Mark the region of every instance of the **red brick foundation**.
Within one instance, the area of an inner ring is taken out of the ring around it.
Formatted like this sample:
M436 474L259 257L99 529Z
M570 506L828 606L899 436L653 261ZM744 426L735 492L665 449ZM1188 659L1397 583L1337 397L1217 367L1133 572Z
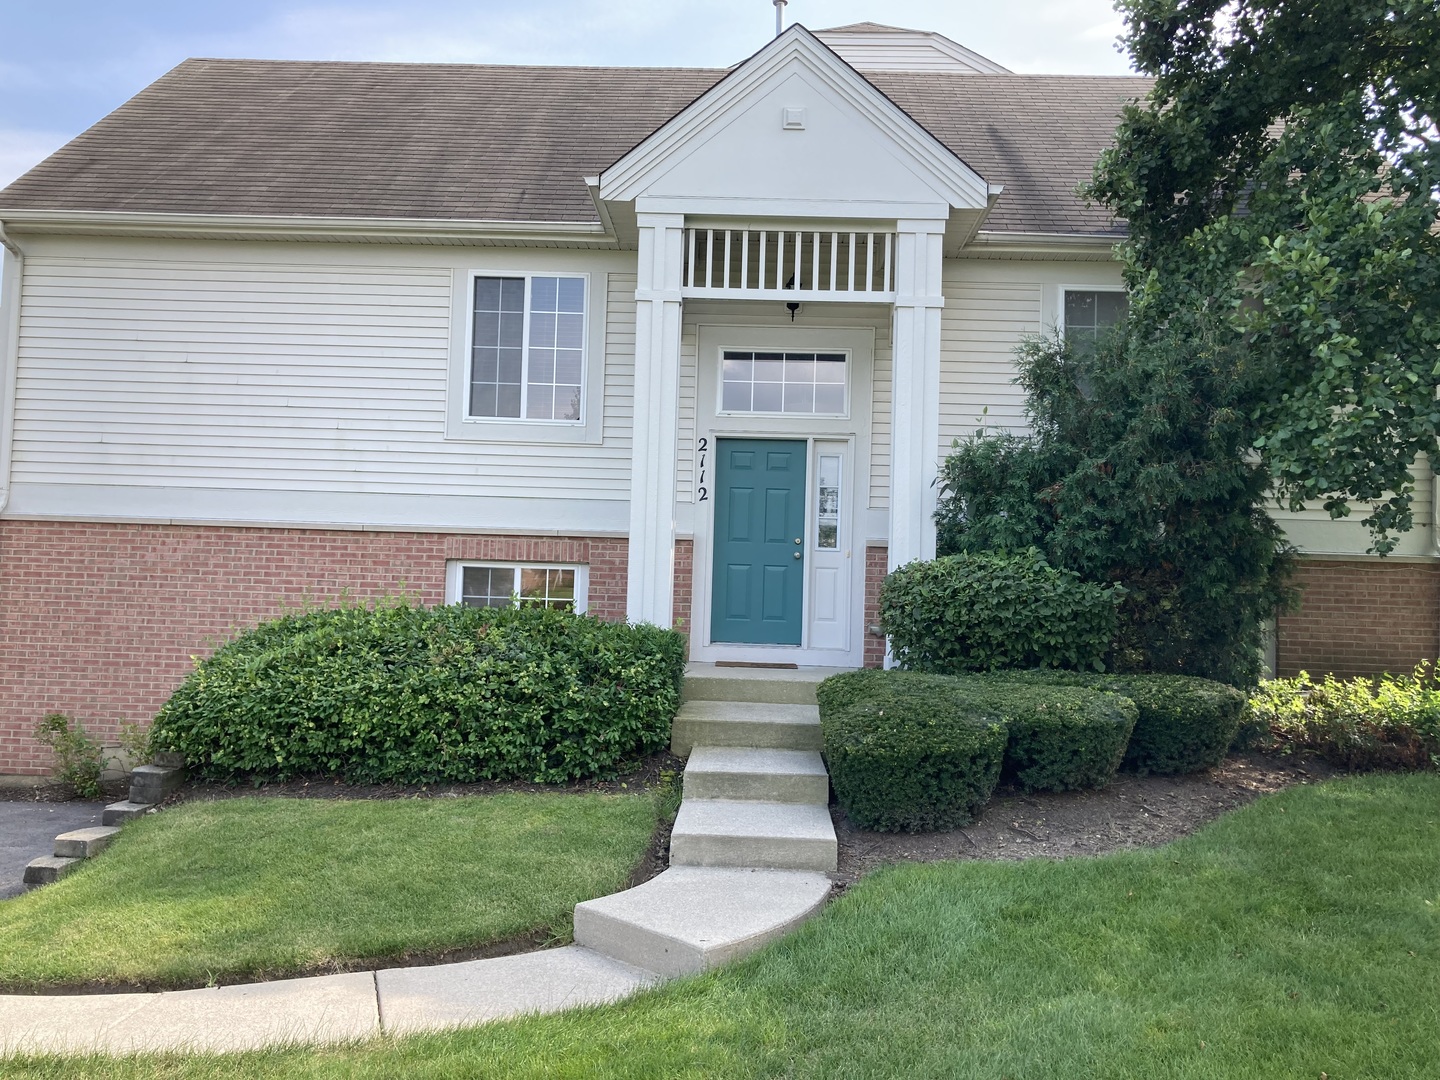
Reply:
M206 653L220 640L299 603L330 603L343 594L356 598L409 593L426 605L444 602L446 559L585 564L589 567L588 609L602 618L625 618L627 542L619 538L477 536L411 532L378 532L0 521L0 774L43 775L49 771L49 755L30 735L43 715L57 710L75 718L100 740L113 740L121 721L148 721L191 668L191 656Z
M1278 620L1277 659L1278 675L1291 676L1303 669L1316 676L1330 671L1340 676L1407 672L1422 660L1440 656L1440 565L1372 560L1334 560L1302 559L1296 581L1303 591L1299 610Z
M877 668L883 666L885 655L885 638L871 633L870 627L879 625L879 592L887 574L888 548L883 546L867 546L866 551L865 580L864 621L862 629L864 635L864 667Z
M674 564L674 589L672 605L672 628L689 638L692 611L694 546L693 540L680 539L675 541Z

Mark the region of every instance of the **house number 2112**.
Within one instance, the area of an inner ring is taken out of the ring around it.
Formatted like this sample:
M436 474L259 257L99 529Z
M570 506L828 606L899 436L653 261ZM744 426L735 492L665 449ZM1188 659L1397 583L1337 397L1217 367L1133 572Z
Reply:
M697 441L698 465L699 473L698 477L697 496L697 502L708 501L708 490L705 484L705 473L708 450L708 439L703 437Z

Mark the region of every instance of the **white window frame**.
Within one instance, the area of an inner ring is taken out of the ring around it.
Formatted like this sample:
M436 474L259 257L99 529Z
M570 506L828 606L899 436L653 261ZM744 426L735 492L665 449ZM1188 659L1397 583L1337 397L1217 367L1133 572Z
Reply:
M482 560L452 560L447 562L446 581L446 604L460 603L462 596L463 572L467 568L509 569L515 571L517 583L521 570L569 570L575 572L574 586L575 590L574 609L577 614L584 614L588 608L588 566L584 564ZM522 606L519 597L515 595L512 607Z
M509 442L553 444L602 443L603 433L605 337L608 273L531 265L527 266L470 266L454 270L452 284L450 350L445 437L450 440L482 442ZM550 420L521 417L478 417L469 415L470 383L473 365L474 289L477 278L524 278L525 284L522 373L522 414L528 383L531 281L537 277L575 278L584 281L585 305L581 365L581 414L579 420Z
M853 354L848 348L818 348L814 349L762 347L740 347L726 346L719 351L715 377L715 388L716 416L730 418L757 417L793 420L837 421L850 419L852 404ZM724 364L726 352L777 352L781 354L838 354L844 356L845 379L844 384L844 410L839 413L803 413L758 411L754 410L736 411L725 410L720 407L724 399Z
M1117 288L1112 285L1061 285L1059 291L1059 302L1056 320L1056 325L1059 335L1063 339L1067 331L1065 323L1065 313L1068 294L1089 292L1099 294L1103 293L1123 295L1127 295L1127 290L1122 287Z

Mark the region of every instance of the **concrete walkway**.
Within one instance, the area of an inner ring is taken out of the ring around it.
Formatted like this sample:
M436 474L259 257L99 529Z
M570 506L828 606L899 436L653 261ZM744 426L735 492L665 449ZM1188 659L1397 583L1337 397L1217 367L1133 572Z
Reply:
M0 996L0 1051L45 1052L235 1051L287 1043L314 1044L448 1028L617 1000L671 977L702 971L752 952L817 913L830 894L837 845L825 806L829 783L820 756L814 686L827 671L784 672L691 667L673 744L677 753L688 756L684 797L672 840L672 867L639 887L576 905L575 945L502 958L164 993ZM46 847L58 832L89 823L52 820L42 829Z
M655 983L659 976L620 963L583 948L574 946L520 955L455 964L354 973L166 993L63 996L0 996L0 1050L64 1053L99 1052L119 1054L148 1051L227 1052L286 1043L320 1043L359 1039L386 1032L400 1034L480 1023L528 1013L545 1013L616 1000Z
M52 803L33 801L0 801L0 899L17 896L26 890L22 880L26 865L33 859L51 854L57 835L73 830L100 825L104 802L70 802Z

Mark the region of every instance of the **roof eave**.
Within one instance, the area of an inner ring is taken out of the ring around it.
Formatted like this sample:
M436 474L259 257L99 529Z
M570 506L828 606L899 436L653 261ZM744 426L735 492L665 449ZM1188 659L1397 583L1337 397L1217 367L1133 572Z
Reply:
M1115 247L1125 239L1125 233L1071 233L1027 232L1004 230L988 230L980 228L970 237L960 253L961 257L982 258L1053 258L1057 260L1100 260L1116 258Z
M0 223L12 231L61 233L79 235L195 237L231 236L248 239L294 239L300 237L356 241L413 241L480 242L512 241L612 244L615 238L603 223L290 215L215 214L0 208Z

